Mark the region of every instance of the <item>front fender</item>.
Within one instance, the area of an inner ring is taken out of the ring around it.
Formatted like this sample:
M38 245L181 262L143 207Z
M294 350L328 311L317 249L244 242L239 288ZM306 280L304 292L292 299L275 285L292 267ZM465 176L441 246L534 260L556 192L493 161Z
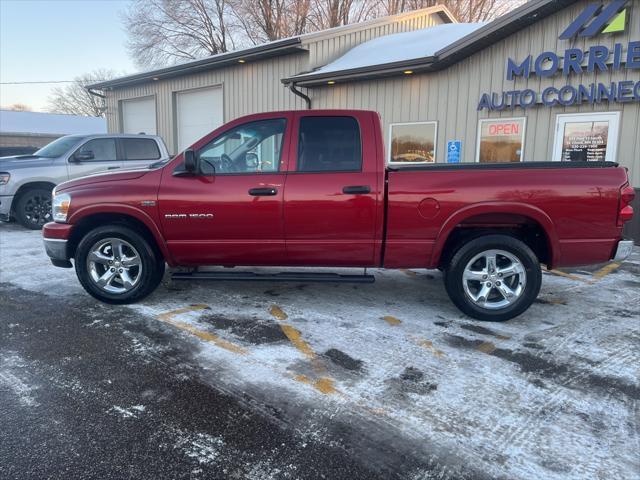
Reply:
M94 215L103 214L118 214L134 218L142 223L149 229L168 264L171 266L176 266L167 246L163 236L158 228L157 224L151 216L146 212L138 208L129 205L116 203L102 203L97 205L91 205L82 207L72 213L67 222L74 225L84 219Z
M537 207L527 204L516 202L488 202L470 205L458 210L448 217L442 226L439 232L432 252L431 265L438 265L440 261L443 250L450 235L456 226L468 219L478 215L491 214L515 214L530 218L539 224L545 232L548 241L551 258L551 265L557 264L560 251L559 240L557 236L555 225L549 216L542 210Z

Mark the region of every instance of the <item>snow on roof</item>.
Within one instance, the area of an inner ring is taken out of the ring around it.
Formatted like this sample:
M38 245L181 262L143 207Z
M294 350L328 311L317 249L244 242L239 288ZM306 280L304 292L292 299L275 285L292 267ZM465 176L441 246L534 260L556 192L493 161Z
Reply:
M0 133L45 134L57 135L78 134L86 134L107 133L107 124L104 118L73 115L45 113L39 112L24 112L18 111L0 110Z
M485 23L454 23L445 24L419 30L388 35L371 40L354 47L336 60L312 72L296 76L297 79L321 74L362 68L435 56L436 53L487 24Z

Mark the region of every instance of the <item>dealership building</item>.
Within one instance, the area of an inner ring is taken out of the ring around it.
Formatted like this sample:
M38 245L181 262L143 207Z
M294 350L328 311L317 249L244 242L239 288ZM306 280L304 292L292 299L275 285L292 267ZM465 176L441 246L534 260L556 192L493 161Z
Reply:
M108 129L112 132L159 134L175 154L220 125L243 115L274 110L343 108L375 110L382 116L387 159L390 164L545 161L615 161L628 168L631 184L636 190L635 210L640 213L640 0L534 0L490 23L460 24L446 8L440 6L290 38L91 85L90 90L106 97ZM640 242L640 214L636 216L627 233Z

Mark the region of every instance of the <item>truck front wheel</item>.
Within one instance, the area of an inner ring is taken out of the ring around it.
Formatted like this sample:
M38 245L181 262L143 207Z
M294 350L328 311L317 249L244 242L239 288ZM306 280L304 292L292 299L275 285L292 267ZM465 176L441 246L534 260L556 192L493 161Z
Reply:
M150 294L158 285L162 279L165 267L164 260L159 257L146 239L129 227L117 225L110 225L94 229L85 235L78 245L75 255L75 268L79 281L89 294L101 301L112 304L125 304L135 302Z
M454 255L445 272L445 285L448 295L456 306L464 313L479 320L490 321L505 321L515 317L526 311L537 297L540 290L542 275L539 261L531 249L523 242L513 237L505 235L488 235L471 240L460 248Z
M52 190L41 188L32 188L20 194L15 205L15 216L17 221L26 228L33 230L40 230L48 222L52 221L51 204Z

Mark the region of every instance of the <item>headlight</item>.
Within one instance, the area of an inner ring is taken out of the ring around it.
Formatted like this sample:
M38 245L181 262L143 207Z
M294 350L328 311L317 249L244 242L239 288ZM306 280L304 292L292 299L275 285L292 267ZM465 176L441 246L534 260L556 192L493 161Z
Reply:
M67 219L67 215L69 210L71 199L70 195L66 194L54 194L52 202L52 206L53 220L60 223L65 223Z
M6 172L0 172L0 185L4 185L8 183L10 179L10 174Z

